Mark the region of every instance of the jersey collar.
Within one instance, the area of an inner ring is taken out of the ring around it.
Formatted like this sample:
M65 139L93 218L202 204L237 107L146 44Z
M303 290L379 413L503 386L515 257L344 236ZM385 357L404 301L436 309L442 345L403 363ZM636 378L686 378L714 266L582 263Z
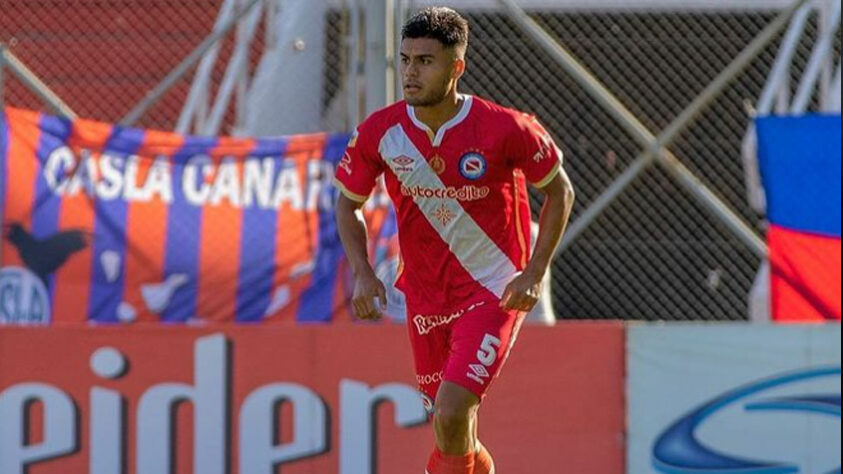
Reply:
M426 132L431 139L434 147L440 146L446 131L462 122L469 115L473 100L473 96L463 94L459 94L459 98L463 101L461 108L457 114L451 119L441 126L435 135L429 127L416 117L414 106L406 105L407 113L413 123L419 128Z

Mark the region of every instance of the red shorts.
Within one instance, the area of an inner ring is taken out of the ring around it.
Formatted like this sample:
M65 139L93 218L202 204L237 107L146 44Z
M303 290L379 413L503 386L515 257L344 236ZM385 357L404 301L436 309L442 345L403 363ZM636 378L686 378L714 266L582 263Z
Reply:
M515 311L503 311L496 299L463 306L448 314L434 315L424 315L413 312L409 307L407 321L412 346L419 389L425 397L426 404L432 405L441 382L445 380L464 387L482 399L508 357L526 313Z

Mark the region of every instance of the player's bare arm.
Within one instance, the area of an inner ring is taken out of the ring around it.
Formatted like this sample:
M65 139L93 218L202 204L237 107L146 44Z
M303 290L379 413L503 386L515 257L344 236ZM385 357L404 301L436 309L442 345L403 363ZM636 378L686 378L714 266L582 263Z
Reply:
M386 308L386 290L384 285L376 276L368 260L367 251L367 240L366 225L361 211L362 203L350 199L341 193L336 203L336 216L339 234L354 275L354 288L352 302L354 316L363 319L379 319L382 315L380 311L375 305L376 297L380 303L380 308Z
M522 273L513 279L504 291L501 301L502 309L513 309L527 312L531 310L537 302L542 290L542 277L547 271L554 252L560 241L569 220L575 197L575 192L568 176L564 169L560 169L559 173L544 187L539 188L546 196L541 212L539 224L539 231L534 252L528 264Z

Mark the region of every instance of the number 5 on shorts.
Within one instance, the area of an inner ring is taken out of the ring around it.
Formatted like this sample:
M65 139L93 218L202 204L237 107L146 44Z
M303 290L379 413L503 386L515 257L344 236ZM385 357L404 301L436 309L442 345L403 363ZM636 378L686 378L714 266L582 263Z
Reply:
M490 334L486 334L477 353L478 361L486 367L491 367L495 362L498 356L497 351L501 345L501 340Z

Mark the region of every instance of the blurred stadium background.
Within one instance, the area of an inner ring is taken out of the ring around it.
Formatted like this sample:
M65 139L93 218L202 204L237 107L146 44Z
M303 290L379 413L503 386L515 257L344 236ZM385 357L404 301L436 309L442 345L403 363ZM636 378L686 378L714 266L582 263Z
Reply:
M199 73L193 68L137 120L136 126L208 134L269 135L348 130L373 107L395 97L394 89L379 98L367 86L389 59L374 57L380 47L388 57L395 47L366 36L365 20L372 17L363 5L349 1L257 3L232 32L223 36L204 58ZM748 300L762 258L662 169L653 166L629 187L553 262L553 303L561 319L746 320ZM187 0L69 1L5 0L0 21L0 40L81 117L117 123L212 32L248 2ZM588 2L524 2L532 18L590 71L647 128L657 135L758 36L788 2L610 2L607 8ZM643 148L637 139L519 27L496 1L455 2L470 20L473 32L464 90L537 115L561 145L579 192L573 219L579 217L633 161ZM786 29L782 30L677 137L669 149L761 239L766 217L749 202L741 146L751 121L747 106L754 106L768 80ZM794 94L819 38L828 31L832 13L828 7L813 9L797 45L784 94ZM836 60L840 57L840 28L836 28L809 110L827 108ZM7 73L5 104L40 110L50 109L20 82ZM395 3L396 21L425 2L404 1ZM217 100L228 70L231 76L225 100ZM191 86L200 91L201 100L187 102ZM266 87L287 90L271 96ZM287 64L294 66L297 75L286 74ZM289 113L294 106L308 112Z
M567 321L551 336L528 327L522 345L546 344L511 364L527 368L530 354L551 365L555 379L546 388L539 370L500 384L501 406L518 410L517 392L536 402L536 411L565 426L573 415L561 403L539 394L580 386L593 400L565 398L567 404L582 403L585 414L611 414L612 422L599 425L600 436L582 437L592 423L584 418L551 436L546 420L527 417L531 432L549 435L530 448L494 431L491 438L514 474L529 474L545 468L517 454L528 448L550 452L558 442L574 473L595 474L662 472L693 472L663 466L653 434L693 406L740 385L799 370L764 386L831 375L836 378L820 389L836 394L837 436L822 443L813 430L813 456L830 456L839 466L839 324L789 330L763 325L626 325L616 321L735 322L771 320L767 232L771 221L758 168L754 117L764 115L840 114L841 39L840 0L454 0L446 2L468 17L471 27L468 69L461 90L537 115L566 154L566 166L578 193L570 230L551 268L551 291L555 319ZM130 126L204 136L275 137L322 132L348 133L370 112L401 97L394 60L400 25L417 8L442 2L395 0L0 0L0 105ZM323 395L341 380L342 403L353 399L347 376L383 384L377 370L398 373L408 363L408 354L375 364L364 375L325 368L343 364L331 350L355 339L400 350L359 328L328 335L308 326L308 358L297 380L311 380L330 410L340 410L339 395ZM55 347L56 354L74 353L76 339L57 333L35 335L0 325L0 355L38 360L38 347ZM393 422L381 415L379 429L402 445L373 454L380 466L399 466L410 447L426 441L424 433L398 434ZM280 351L299 347L300 336L268 329L275 342L256 340L255 333L225 328L230 345ZM12 402L11 385L24 382L37 367L1 358L0 409ZM41 460L0 423L0 472L22 459ZM155 329L173 341L161 353L204 356L195 335L183 327ZM88 373L88 355L119 339L119 328L106 328L68 363ZM373 462L344 453L306 472L364 474L349 467ZM134 410L136 397L162 375L141 365L133 369L147 378L122 389ZM293 454L262 452L277 466L333 447L316 444ZM840 319L839 220L836 241L836 289L824 288ZM118 344L117 361L144 354L144 344L127 340ZM255 367L249 357L232 362L236 382ZM91 357L90 385L112 378ZM246 387L275 380L271 369L257 369ZM126 472L127 459L120 458L121 467L91 467L91 473ZM179 431L178 452L199 452ZM29 474L72 472L47 463ZM76 381L66 390L78 401L88 394ZM182 454L171 472L191 472L190 464ZM664 149L652 154L654 139L669 131ZM181 360L177 365L182 380L193 367ZM397 402L402 393L384 391L377 396ZM804 424L794 431L796 439L809 439ZM687 400L674 414L659 408ZM246 396L241 385L232 396L237 404ZM354 443L341 429L339 447ZM500 415L489 424L519 422ZM539 194L532 194L533 212L541 207ZM292 430L289 419L272 429ZM318 351L330 353L320 367ZM385 327L392 339L404 333ZM48 381L62 387L60 373ZM152 464L137 472L157 473ZM274 359L280 366L292 351ZM141 445L128 451L143 457ZM605 464L593 461L606 451ZM418 471L416 466L390 474Z

